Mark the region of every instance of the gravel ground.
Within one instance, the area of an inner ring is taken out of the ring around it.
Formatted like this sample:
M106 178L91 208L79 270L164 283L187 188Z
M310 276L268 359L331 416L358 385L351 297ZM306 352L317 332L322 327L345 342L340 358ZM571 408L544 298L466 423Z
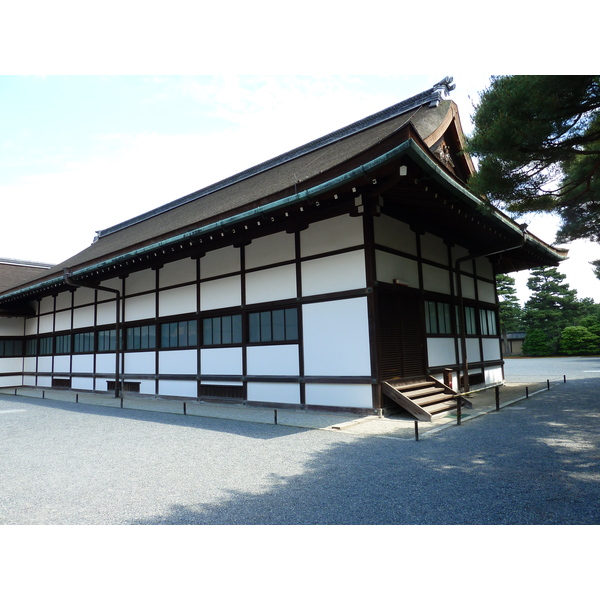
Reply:
M442 431L419 442L270 425L43 400L0 396L0 524L469 524L600 524L600 428L599 359L580 359L568 365L574 370L567 383L507 408Z

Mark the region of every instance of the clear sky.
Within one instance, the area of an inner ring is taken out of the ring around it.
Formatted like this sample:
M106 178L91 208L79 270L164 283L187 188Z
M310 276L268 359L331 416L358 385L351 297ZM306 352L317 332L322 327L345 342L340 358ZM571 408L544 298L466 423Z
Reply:
M470 132L472 107L489 81L489 75L464 75L440 72L429 75L389 76L262 76L240 75L166 76L0 76L0 197L6 217L0 241L0 257L60 263L92 243L95 232L185 195L423 91L447 75L453 76L457 88L450 96L458 104L465 132ZM580 297L591 297L600 303L600 282L594 277L588 261L600 258L599 245L580 242L570 245L571 257L561 268ZM556 227L556 219L527 217L531 231L552 244ZM527 273L518 275L521 300L526 298Z

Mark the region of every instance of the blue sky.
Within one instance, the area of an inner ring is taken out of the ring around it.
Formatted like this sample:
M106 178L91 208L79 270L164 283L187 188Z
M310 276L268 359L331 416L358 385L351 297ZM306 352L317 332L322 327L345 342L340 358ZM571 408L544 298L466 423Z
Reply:
M95 232L187 194L425 90L448 74L440 72L429 75L387 76L273 76L229 75L180 76L0 76L0 198L11 224L0 238L0 256L60 263L92 243ZM600 303L600 283L593 276L588 262L600 257L599 245L580 242L571 245L571 259L561 268L569 277L568 281L581 297L590 296ZM450 97L458 104L464 129L469 133L472 106L489 81L489 75L457 75L453 75L457 87ZM527 217L532 231L551 244L556 227L556 219ZM518 276L522 300L527 294L525 273Z

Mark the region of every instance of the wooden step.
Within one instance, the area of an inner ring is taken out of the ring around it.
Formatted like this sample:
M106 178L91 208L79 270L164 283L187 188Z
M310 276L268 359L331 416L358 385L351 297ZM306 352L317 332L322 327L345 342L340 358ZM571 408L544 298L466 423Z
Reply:
M439 413L446 412L457 408L457 400L452 400L454 401L449 401L438 404L428 409L428 412L433 415L439 415Z
M443 389L436 386L429 386L431 387L414 390L406 391L401 388L398 388L398 392L399 391L409 398L415 399L439 393L443 391Z
M448 394L443 393L439 393L432 396L430 396L416 400L412 400L421 407L426 407L438 403L445 402L451 399L455 398L455 396Z

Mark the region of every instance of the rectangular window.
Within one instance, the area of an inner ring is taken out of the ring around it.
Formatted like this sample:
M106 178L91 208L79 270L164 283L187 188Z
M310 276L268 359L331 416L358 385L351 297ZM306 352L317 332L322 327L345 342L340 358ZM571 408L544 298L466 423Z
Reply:
M189 320L179 322L167 323L161 324L161 348L174 348L196 346L198 342L197 327L197 320Z
M257 342L288 341L298 340L298 313L296 308L284 309L249 314L249 339L250 343Z
M145 326L131 327L126 330L126 346L127 350L137 350L154 349L156 346L156 329L155 325L147 325Z
M94 332L86 332L82 333L78 333L74 335L74 353L92 353L94 350Z
M426 332L429 334L439 334L446 335L452 333L451 309L450 304L446 303L427 301L426 304Z
M480 318L481 334L493 336L497 335L496 318L496 314L494 310L480 309Z
M71 335L60 335L55 337L55 354L69 354L71 351Z
M28 356L35 356L37 355L38 347L38 343L37 339L33 338L34 339L27 339L25 345L25 355Z
M242 344L242 315L230 315L226 316L203 319L202 328L203 326L203 345L219 345Z
M477 335L476 314L475 308L471 307L465 307L465 317L466 335Z
M98 332L98 352L108 352L116 350L116 330L103 330Z
M12 357L23 356L23 340L0 340L0 357Z
M43 356L46 355L51 355L53 350L53 338L49 336L47 337L43 337L39 339L39 354Z

